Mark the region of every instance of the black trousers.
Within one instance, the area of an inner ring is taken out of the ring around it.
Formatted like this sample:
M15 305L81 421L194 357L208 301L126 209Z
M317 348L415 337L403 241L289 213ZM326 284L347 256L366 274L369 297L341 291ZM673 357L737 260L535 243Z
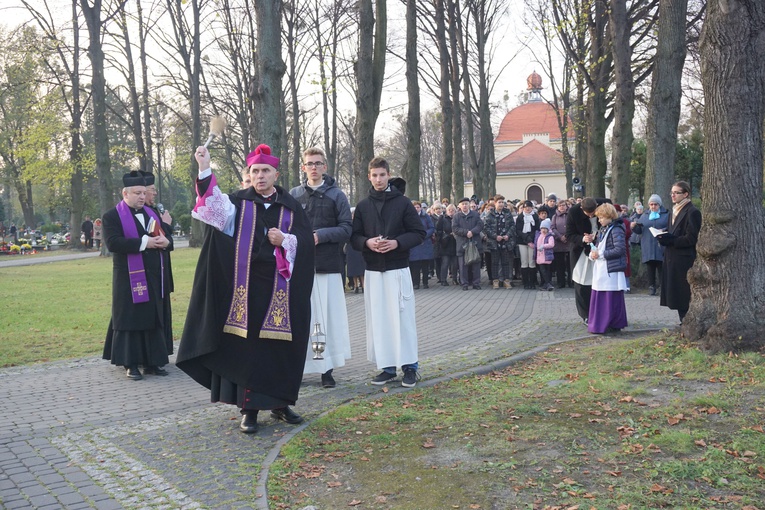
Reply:
M551 283L552 275L552 269L551 264L538 264L540 272L541 278L541 287L545 287L546 285Z
M423 283L427 283L429 279L429 274L430 260L410 260L409 264L412 280L413 285L420 285L421 279Z
M555 268L558 287L563 287L566 283L571 281L570 254L567 250L566 252L554 252L554 259L553 264Z
M592 287L578 284L574 281L575 301L578 315L583 319L588 318L589 312L590 302Z
M656 280L656 276L658 271L658 281L661 282L662 276L662 261L651 260L646 262L645 265L647 269L647 273L648 281L649 286L656 288L657 278Z

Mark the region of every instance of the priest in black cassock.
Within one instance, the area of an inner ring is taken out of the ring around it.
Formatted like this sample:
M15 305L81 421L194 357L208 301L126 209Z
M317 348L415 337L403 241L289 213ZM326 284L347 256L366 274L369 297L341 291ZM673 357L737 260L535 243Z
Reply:
M200 384L210 389L212 401L238 405L243 416L239 429L246 433L256 433L258 410L270 410L272 418L296 425L304 420L288 407L295 404L302 378L310 331L310 300L314 271L314 240L311 225L302 207L286 190L274 184L278 176L279 159L273 156L268 145L260 145L246 159L252 186L229 195L222 194L210 169L210 154L204 146L195 150L200 172L196 183L198 196L192 215L208 225L195 276L186 322L178 351L176 365Z
M169 280L168 252L173 249L172 237L163 230L160 218L150 207L144 207L146 195L146 184L144 176L140 172L134 171L123 176L122 201L103 215L103 230L106 246L113 255L113 285L112 316L107 332L103 355L104 359L111 360L112 364L125 367L127 377L133 380L143 379L138 366L144 366L144 374L168 375L162 367L168 362L164 301L169 298Z

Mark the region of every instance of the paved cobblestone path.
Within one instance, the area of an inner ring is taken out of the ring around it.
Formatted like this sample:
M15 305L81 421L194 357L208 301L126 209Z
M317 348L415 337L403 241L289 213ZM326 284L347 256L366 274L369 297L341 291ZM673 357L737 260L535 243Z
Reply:
M140 381L128 381L123 370L95 357L0 370L0 508L11 509L224 509L267 508L265 489L268 467L286 441L307 424L295 427L272 420L266 411L259 416L260 431L252 436L238 432L239 414L236 407L209 403L209 393L170 363L167 377L146 376ZM493 290L485 283L483 291L462 291L459 286L437 287L415 291L422 385L432 384L437 379L504 366L514 356L535 351L555 342L590 337L575 312L573 289L544 292L516 289ZM381 388L367 383L378 371L366 358L363 294L346 294L351 332L353 359L333 373L339 385L334 389L321 389L319 374L306 375L295 410L310 420L346 401L381 392ZM659 298L640 294L626 295L629 325L625 332L674 327L677 323L676 313L659 306Z

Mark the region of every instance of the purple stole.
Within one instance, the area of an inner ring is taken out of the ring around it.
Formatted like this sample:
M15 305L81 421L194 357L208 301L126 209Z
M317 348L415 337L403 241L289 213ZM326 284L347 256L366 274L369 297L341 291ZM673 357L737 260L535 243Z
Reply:
M223 330L228 333L247 338L248 328L248 303L250 266L255 235L257 209L251 200L242 200L239 227L236 235L234 287L233 295L228 315ZM274 247L277 265L274 277L274 285L269 307L262 325L259 337L280 340L292 341L291 324L289 312L290 272L288 264L284 255L284 248ZM282 205L279 218L280 231L290 233L292 225L292 211Z
M140 252L127 254L128 267L133 304L148 302L149 298L148 287L142 255ZM116 205L116 209L120 219L124 235L127 238L135 239L139 238L135 220L128 205L123 201ZM154 211L149 208L143 208L144 212L159 222L159 219ZM164 289L162 289L162 295L164 295Z

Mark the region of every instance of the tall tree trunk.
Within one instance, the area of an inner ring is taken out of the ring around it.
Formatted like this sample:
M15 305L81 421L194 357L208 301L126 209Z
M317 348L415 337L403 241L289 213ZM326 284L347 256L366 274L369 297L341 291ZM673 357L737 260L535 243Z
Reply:
M760 350L765 344L765 246L762 242L765 231L765 214L761 206L763 187L763 121L765 113L765 3L759 0L710 0L701 39L702 83L705 97L704 120L704 172L702 180L702 227L697 245L698 259L688 275L692 293L692 303L683 325L684 334L713 352ZM741 214L741 203L750 205L746 214Z
M176 42L176 49L183 64L187 86L186 91L189 103L189 115L191 122L191 142L192 146L189 151L189 176L192 183L196 180L198 173L198 166L193 153L195 148L201 144L202 132L200 83L202 70L201 64L200 21L200 4L202 0L166 0ZM203 239L203 224L197 220L192 220L189 247L200 247ZM188 33L184 13L184 7L188 2L192 11L192 24Z
M607 95L609 90L612 58L606 35L607 17L605 6L601 1L594 1L592 7L589 28L590 35L589 74L590 79L587 105L588 109L587 166L588 173L586 195L590 196L601 197L605 196L605 177L607 169L607 158L605 144L605 137L608 127L609 121L606 116L608 105Z
M463 170L464 164L463 135L463 110L461 102L460 71L460 56L459 47L462 40L461 10L459 0L447 0L449 8L449 23L448 27L451 58L451 80L450 80L452 108L453 115L452 120L452 171L450 175L454 178L458 178L464 183Z
M386 0L375 0L376 12L373 11L372 0L359 0L357 5L359 10L359 47L358 58L355 64L357 92L356 105L357 112L354 133L355 142L354 175L356 182L356 199L364 197L369 186L367 175L368 162L374 157L374 137L376 121L379 115L380 102L385 65L385 57L387 37L387 23Z
M142 6L140 0L136 0L137 17L139 33L139 56L142 78L142 95L141 107L143 114L145 153L145 163L146 171L150 172L154 172L152 131L150 109L150 96L146 47L146 42L148 29L144 22ZM157 175L158 202L162 197L162 189L161 176Z
M106 116L106 84L104 74L104 55L101 38L101 32L104 23L101 18L102 0L93 0L93 6L90 5L88 0L80 0L83 14L87 25L89 36L88 54L92 69L91 96L93 115L93 133L95 149L95 161L96 171L99 181L99 203L101 215L114 206L112 192L113 188ZM79 227L72 224L72 228Z
M126 12L122 10L119 17L121 29L123 33L124 47L127 69L127 86L130 99L130 127L134 137L136 145L136 151L139 162L139 170L147 172L147 156L144 143L143 130L141 119L141 106L137 86L135 69Z
M407 0L406 19L406 75L408 99L407 130L407 157L402 171L402 175L407 183L406 191L408 196L416 200L420 200L420 186L421 135L420 116L420 104L418 74L417 35L417 0Z
M71 118L69 126L71 141L69 155L73 167L70 182L71 201L70 226L81 225L83 217L84 208L83 191L84 186L81 133L82 111L80 96L79 56L80 51L79 40L79 27L77 11L77 0L72 0L72 38L73 50L72 69L69 75L71 82ZM69 244L70 248L86 248L79 241L79 236L71 236ZM107 254L105 243L101 243L101 254ZM66 92L62 87L61 93L66 97Z
M612 44L611 45L614 64L615 93L614 102L614 125L612 139L611 190L613 203L626 203L629 197L630 189L630 167L632 156L632 145L634 138L632 127L635 108L635 84L631 70L632 50L630 44L631 23L628 18L626 0L610 0L610 21L609 25Z
M440 90L441 124L441 153L440 164L441 186L441 196L449 198L454 196L453 190L456 183L453 176L453 135L454 107L450 91L449 55L446 38L446 27L445 16L447 0L435 0L434 5L435 25L435 35L439 52L440 74ZM455 195L454 200L459 199Z
M281 82L287 68L281 57L281 2L273 0L253 0L255 10L257 35L256 68L255 84L251 97L255 109L254 116L256 138L271 146L273 156L280 156L283 148L281 120L283 116Z
M652 76L651 91L646 128L646 145L645 193L649 195L655 193L660 195L664 203L669 204L669 192L674 179L675 158L677 141L677 128L680 116L682 91L681 87L682 75L686 54L686 28L687 0L660 0L659 7L657 45Z
M287 68L288 84L291 103L292 128L291 153L291 160L282 171L283 175L289 169L290 176L289 183L289 188L299 185L301 180L300 170L301 164L301 152L300 148L301 128L300 108L298 92L297 36L298 25L300 18L297 8L293 0L285 10L285 32L284 36L287 48L288 63Z

